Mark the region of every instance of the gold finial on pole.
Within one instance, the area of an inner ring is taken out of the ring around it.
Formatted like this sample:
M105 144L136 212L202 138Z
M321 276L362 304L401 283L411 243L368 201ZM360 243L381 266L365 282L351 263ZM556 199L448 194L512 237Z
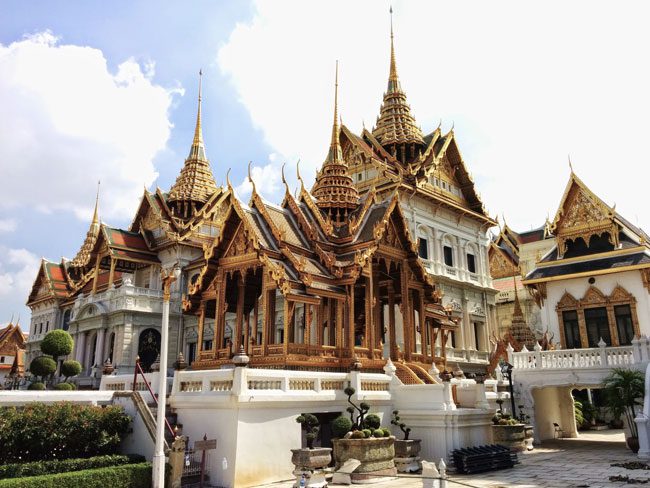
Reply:
M396 67L396 59L394 45L393 17L393 10L391 5L389 10L390 14L390 28L391 50L390 68L389 83L389 91L391 91L391 82L393 82L392 88L398 89L397 81L398 83L398 77Z
M98 207L100 188L101 181L99 180L98 179L97 186L96 195L96 199L92 221L92 225L99 225Z

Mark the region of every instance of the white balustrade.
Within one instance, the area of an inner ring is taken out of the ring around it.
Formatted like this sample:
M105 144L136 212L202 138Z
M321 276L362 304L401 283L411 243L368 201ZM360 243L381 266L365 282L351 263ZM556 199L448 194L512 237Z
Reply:
M513 366L517 369L576 369L599 368L628 366L635 363L633 346L603 347L593 348L540 351L530 352L526 350L513 353Z

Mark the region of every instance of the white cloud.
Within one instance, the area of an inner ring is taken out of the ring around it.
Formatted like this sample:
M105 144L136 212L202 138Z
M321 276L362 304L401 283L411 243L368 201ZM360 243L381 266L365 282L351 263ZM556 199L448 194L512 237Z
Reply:
M40 260L36 255L23 248L19 249L7 248L0 245L0 310L13 313L20 314L28 324L29 310L24 306L25 302L37 273ZM9 320L10 317L1 317L0 320Z
M90 47L61 44L50 32L44 32L4 46L0 44L0 162L3 184L3 198L0 206L32 206L43 212L64 210L73 211L81 218L88 219L92 211L97 180L102 181L101 218L130 218L144 184L150 185L157 176L152 161L157 152L165 147L171 128L168 113L174 91L156 85L152 80L154 65L151 61L143 67L132 59L122 62L114 74L109 71L102 51Z
M251 176L256 187L256 191L261 195L266 198L270 195L276 195L282 186L281 183L281 174L278 170L278 164L276 154L271 154L269 157L270 162L264 166L259 166L251 165ZM235 187L236 192L238 197L246 199L251 195L252 189L252 185L246 176L241 184Z
M9 219L0 219L0 232L12 232L16 229L17 225L16 221L13 219L7 218Z
M569 174L567 157L570 153L575 171L593 190L632 221L650 229L650 215L643 212L650 158L646 140L650 130L650 70L646 62L650 33L645 24L650 8L646 2L627 2L612 10L611 3L590 1L560 2L393 2L398 72L415 116L425 132L433 130L442 118L444 130L454 124L460 147L489 211L494 215L504 213L510 226L522 230L542 224L548 213L552 219ZM278 160L302 159L303 177L313 182L314 170L326 156L332 115L334 60L340 59L340 109L345 123L358 133L363 119L370 128L377 116L389 70L388 3L332 1L319 3L295 1L259 1L255 3L256 14L249 23L238 24L217 56L222 71L230 76L255 125L262 129L266 141L280 156ZM272 165L277 175L278 163Z

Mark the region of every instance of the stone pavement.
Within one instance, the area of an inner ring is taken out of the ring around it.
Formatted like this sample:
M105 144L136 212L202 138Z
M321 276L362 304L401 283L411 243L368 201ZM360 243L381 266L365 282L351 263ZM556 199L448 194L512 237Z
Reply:
M580 433L579 439L562 439L544 442L541 446L537 446L533 451L519 454L520 464L511 469L471 475L459 475L449 472L448 488L616 488L627 488L628 483L608 481L610 476L625 475L632 479L650 480L650 470L631 470L620 467L610 467L612 463L638 461L636 455L626 448L623 433L619 430ZM422 479L414 475L395 478L371 485L377 488L422 488ZM264 486L266 488L291 488L292 482L282 482Z

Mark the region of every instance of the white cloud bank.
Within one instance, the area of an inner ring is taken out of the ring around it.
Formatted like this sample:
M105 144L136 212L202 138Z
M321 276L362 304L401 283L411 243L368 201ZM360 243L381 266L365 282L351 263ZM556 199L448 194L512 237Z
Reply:
M569 174L567 157L570 153L575 171L599 196L650 231L650 219L644 200L650 168L648 141L650 130L650 65L646 62L650 36L646 25L650 7L646 2L625 2L613 8L610 2L579 1L509 2L398 2L393 2L398 72L414 114L426 133L434 129L441 118L444 130L454 124L463 155L475 177L479 192L492 215L505 213L509 225L522 231L542 224L548 213L552 219ZM389 51L389 4L372 0L316 2L259 0L255 3L256 14L249 23L237 25L217 56L222 71L229 75L255 125L262 129L267 142L280 156L263 171L279 173L280 161L301 159L303 178L310 181L327 152L332 113L334 61L340 59L340 109L345 123L359 133L363 119L369 129L376 119L388 75Z
M114 74L109 71L102 51L89 47L62 44L50 33L44 32L7 45L0 44L0 170L2 176L3 197L0 201L0 209L15 206L30 206L44 212L73 211L79 218L90 219L97 182L102 181L101 216L106 219L130 218L145 184L150 185L157 176L152 161L157 152L164 148L169 137L171 125L168 114L174 91L153 84L153 65L141 66L132 58L120 64Z
M24 248L16 249L0 246L0 254L2 258L0 262L0 310L9 316L0 316L0 323L8 322L14 313L16 319L20 314L23 331L28 331L29 321L29 311L24 305L36 275L40 261L38 257Z

